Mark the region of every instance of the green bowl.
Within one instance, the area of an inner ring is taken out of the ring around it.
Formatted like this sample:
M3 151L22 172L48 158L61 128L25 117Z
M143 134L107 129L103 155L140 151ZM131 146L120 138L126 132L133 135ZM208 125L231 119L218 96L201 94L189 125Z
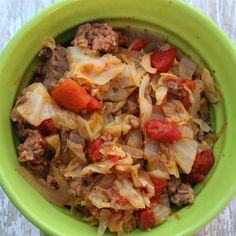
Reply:
M201 67L206 66L210 69L218 83L223 95L220 103L212 108L212 120L216 131L220 130L223 125L227 123L227 127L214 149L217 161L204 183L194 188L198 194L193 205L184 208L177 212L181 219L172 218L149 232L143 232L138 229L130 235L157 235L161 236L180 235L189 235L199 230L222 211L236 193L236 150L234 146L234 139L236 135L236 127L235 123L236 107L232 100L235 94L236 88L235 72L236 64L236 53L235 49L229 40L217 26L210 20L182 1L152 0L144 1L130 0L121 0L117 1L103 0L90 1L84 0L71 0L69 1L60 1L43 11L20 30L4 51L0 59L0 116L0 180L3 188L11 200L22 213L33 223L46 233L50 235L73 236L81 235L85 236L96 235L97 227L92 227L72 217L66 209L61 209L49 203L40 196L15 170L18 163L11 122L9 116L19 90L29 82L34 66L37 62L35 57L47 36L57 37L60 43L68 41L72 36L72 30L76 25L90 21L107 21L117 28L131 26L136 28L147 29L161 34L167 37L168 41L180 48L198 62Z

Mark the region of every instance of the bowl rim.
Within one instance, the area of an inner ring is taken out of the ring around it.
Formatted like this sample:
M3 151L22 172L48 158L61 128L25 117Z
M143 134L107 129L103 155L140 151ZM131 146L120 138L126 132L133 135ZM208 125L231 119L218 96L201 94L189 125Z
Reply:
M8 60L10 54L12 54L12 50L18 42L18 39L24 37L24 36L30 28L32 28L40 21L44 18L45 14L49 14L51 12L56 8L63 8L64 5L70 4L70 1L64 0L60 0L55 2L39 12L22 27L9 42L1 54L0 59L0 68L4 61ZM4 179L2 170L0 167L0 183L5 192L11 201L24 216L35 225L45 232L54 235L56 230L52 229L48 224L44 224L40 219L36 217L32 217L32 214L30 209L23 207L23 206L14 195L13 191L8 185L8 183ZM183 0L175 0L176 4L180 4L188 10L199 17L204 20L206 24L210 25L213 29L225 43L229 49L231 49L236 55L236 49L235 47L226 35L210 18L206 16L199 10L193 7ZM199 223L193 227L187 232L192 234L199 230L206 225L222 211L230 201L236 194L236 182L229 192L224 194L224 200L214 209Z

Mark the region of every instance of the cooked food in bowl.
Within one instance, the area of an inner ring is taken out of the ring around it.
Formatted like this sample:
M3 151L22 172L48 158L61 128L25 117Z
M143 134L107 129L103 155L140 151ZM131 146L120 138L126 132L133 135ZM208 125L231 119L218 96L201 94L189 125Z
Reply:
M99 225L98 235L103 235L107 228L113 232L132 232L138 225L142 230L147 230L167 220L172 212L172 206L184 206L193 203L195 195L192 187L198 182L202 182L214 163L213 145L218 136L213 133L209 118L209 104L218 102L219 96L212 77L207 69L200 69L197 64L175 47L167 43L163 38L147 32L140 32L131 29L116 31L108 24L90 23L79 26L71 45L65 46L57 45L53 39L49 38L39 53L41 64L36 70L32 83L23 90L12 111L11 117L16 126L20 143L17 148L21 165L17 169L47 200L61 207L67 207L83 221L92 225Z

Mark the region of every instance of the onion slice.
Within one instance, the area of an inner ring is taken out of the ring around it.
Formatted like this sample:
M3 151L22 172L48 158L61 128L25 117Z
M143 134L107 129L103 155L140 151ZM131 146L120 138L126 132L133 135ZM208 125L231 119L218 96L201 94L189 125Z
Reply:
M183 57L180 62L179 68L180 74L180 78L183 79L187 80L191 80L194 73L197 67L196 63L191 60L191 59L187 57Z
M157 102L156 104L159 105L161 105L165 99L167 95L168 91L167 87L161 86L159 87L158 87L155 93L155 95Z
M59 188L57 190L51 189L50 189L40 181L40 179L36 177L28 170L25 167L21 166L17 166L16 169L22 177L48 201L60 207L61 207L65 206L67 199L68 186L65 180L59 175L55 176L55 179L58 184Z
M205 88L205 93L207 100L211 103L217 103L219 101L219 97L220 97L218 92L216 90L215 86L214 81L210 73L207 69L204 69L202 73L202 80L204 84Z
M151 74L155 74L157 71L157 69L152 67L151 65L150 54L145 54L142 58L141 63L140 63L145 70L149 73Z
M140 87L139 92L139 100L140 114L140 118L143 124L150 120L152 113L152 104L151 99L149 95L146 91L147 91L150 80L150 77L147 75L143 77Z
M173 152L175 156L175 158L177 162L183 171L187 174L189 174L191 171L193 163L195 159L197 153L198 143L192 139L183 138L177 142L176 143L169 146Z

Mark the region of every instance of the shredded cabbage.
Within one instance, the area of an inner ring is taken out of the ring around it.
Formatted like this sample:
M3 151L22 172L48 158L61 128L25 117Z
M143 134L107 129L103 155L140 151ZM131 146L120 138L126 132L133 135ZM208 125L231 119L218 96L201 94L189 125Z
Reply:
M145 54L142 58L142 59L141 63L140 63L145 70L149 73L151 74L155 74L157 71L157 69L152 67L151 64L150 58L150 54Z
M81 136L85 139L87 139L91 141L94 140L100 136L104 123L103 117L101 113L97 112L94 112L91 117L87 120L83 118L79 115L75 113L62 109L58 108L56 111L55 117L53 117L54 122L58 128L59 127L60 127L64 130L72 130L70 129L78 130Z
M126 157L126 152L123 151L122 148L116 146L112 146L112 148L109 144L109 146L104 145L100 150L100 154L101 153L104 155L117 155L123 158Z
M198 124L201 130L208 133L209 132L211 131L211 127L205 122L201 119L197 118L194 118L193 121L197 124Z
M187 80L191 80L194 73L197 67L197 64L191 60L191 59L187 57L183 57L180 61L179 69L180 73L180 78L183 79Z
M162 86L161 86L157 88L155 92L155 94L157 102L156 104L159 105L161 105L163 102L167 95L168 89L166 87Z
M139 100L140 114L140 118L143 124L150 120L152 113L152 106L151 99L148 93L148 85L150 81L150 77L147 75L145 75L142 80L139 90Z
M200 106L201 94L204 88L203 82L200 80L195 80L195 89L192 94L194 99L194 102L192 102L192 106L190 108L190 114L193 116L195 116L199 110L200 108Z
M30 124L36 126L40 125L44 120L52 118L55 116L57 107L54 100L53 99L49 94L47 90L42 83L33 83L25 89L24 90L24 94L26 98L26 102L23 104L17 107L17 110L20 115Z
M217 91L215 87L214 81L210 73L207 69L204 69L202 73L202 80L204 84L205 88L205 93L206 97L210 103L216 103L218 102L220 97L218 92Z
M78 158L79 158L81 162L86 163L87 161L85 154L83 150L83 146L80 144L75 143L70 140L67 140L67 146L70 151Z
M131 158L138 159L143 159L144 155L144 153L142 149L140 149L126 145L122 145L121 147L123 151L131 155L133 157Z
M69 177L73 178L71 179L79 178L80 176L80 172L82 168L81 159L80 157L75 157L77 158L72 159L68 165L63 171L64 176L68 178Z
M161 204L157 204L154 208L153 210L154 214L155 221L156 225L158 225L162 223L164 221L168 219L171 214L171 212L170 208L166 206Z
M67 47L67 56L70 64L70 68L74 63L78 63L91 60L92 59L98 59L99 57L98 53L96 53L93 51L89 49L78 47Z
M133 129L127 134L126 138L127 136L127 145L131 147L135 147L140 149L143 148L143 142L142 131L141 133L140 129Z
M167 117L171 119L174 122L182 124L187 124L191 117L185 109L183 105L180 101L176 100L172 100L170 101L165 103L162 107L163 111Z
M191 171L193 163L195 159L197 152L198 144L195 140L191 139L183 138L182 139L171 145L169 145L169 147L172 151L174 154L176 162L177 162L183 171L187 174L189 174Z
M111 216L111 215L110 211L106 209L102 209L100 214L99 221L99 225L98 229L97 236L103 236L107 227L108 227L108 223Z
M89 60L89 55L86 55L86 58L75 63L71 64L71 72L70 76L79 82L79 84L88 84L103 85L105 84L114 78L123 71L125 65L121 63L121 61L116 57L110 54L106 54L103 56L95 59L93 55Z
M139 191L134 188L131 182L125 179L121 179L121 180L118 179L114 181L114 185L118 188L119 192L119 194L127 199L135 208L140 209L145 208L145 204L141 194Z
M108 90L106 95L103 96L104 100L115 102L118 102L126 100L132 93L135 89L135 87L127 88L123 88L123 89L116 84L111 83L110 89Z
M116 116L114 120L106 125L105 126L103 130L105 133L109 133L110 134L114 137L119 137L122 135L126 135L130 131L132 127L130 123L130 119L134 119L137 120L137 117L130 114L127 114L125 113L120 116Z
M45 139L50 146L51 147L55 150L53 151L58 151L56 150L60 149L60 138L58 134L55 134L45 137Z
M48 143L51 148L55 151L55 157L58 157L60 153L61 143L61 142L60 138L58 134L55 134L45 137L46 142Z
M186 138L193 139L193 130L189 127L185 125L181 125L183 126L178 126L179 131L181 132L181 136L182 138Z
M99 162L91 164L90 164L83 168L80 173L80 176L90 175L94 173L106 174L111 173L110 169L117 163L115 163L109 160L107 160L103 162Z
M171 144L162 144L161 143L160 148L157 153L158 155L158 159L163 163L165 168L170 175L174 175L177 178L179 178L179 172L176 159L175 156L175 154L172 148L171 149Z

